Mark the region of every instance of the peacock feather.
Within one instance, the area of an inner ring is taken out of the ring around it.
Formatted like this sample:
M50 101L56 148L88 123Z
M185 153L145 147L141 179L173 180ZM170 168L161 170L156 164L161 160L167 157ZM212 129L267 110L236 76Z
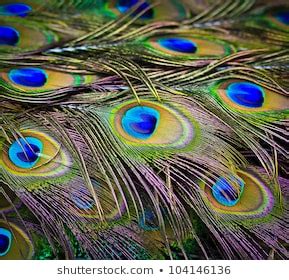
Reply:
M288 168L289 116L289 7L287 1L249 0L204 1L186 0L154 1L92 0L74 1L2 0L0 7L0 259L250 259L289 259L289 172Z

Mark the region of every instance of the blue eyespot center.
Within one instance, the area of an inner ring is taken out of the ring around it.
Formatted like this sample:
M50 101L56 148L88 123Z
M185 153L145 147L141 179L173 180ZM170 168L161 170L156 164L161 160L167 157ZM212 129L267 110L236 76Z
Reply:
M289 25L289 11L281 11L275 14L275 18L282 23L286 25Z
M141 1L137 0L119 0L117 5L117 9L122 13L125 13L135 5ZM132 15L135 16L137 15L146 9L150 6L147 2L143 2L133 13ZM140 19L147 20L152 19L154 15L153 9L149 9L139 17L142 18Z
M122 119L122 126L126 133L133 137L138 139L145 140L151 137L154 133L158 125L160 117L159 113L156 109L145 106L137 106L127 110Z
M182 53L187 53L192 54L196 52L197 50L197 46L195 43L188 39L182 38L162 38L158 40L158 43L163 47L169 50Z
M82 186L75 190L71 193L71 198L77 207L82 210L88 210L93 208L95 204L95 202L91 194L86 186ZM93 187L95 188L96 192L101 186L99 182L93 179L91 180Z
M18 31L12 27L8 26L0 26L0 45L12 46L16 46L19 41L20 36Z
M157 218L154 212L150 209L145 209L143 214L140 216L139 223L139 227L146 231L154 231L159 229L158 223L157 222Z
M7 255L11 247L12 239L12 235L10 231L10 230L0 227L0 257Z
M230 84L227 89L227 96L234 102L239 105L249 108L261 108L264 102L264 93L263 89L259 86L253 83L247 82L237 82Z
M94 202L92 198L90 197L89 196L88 190L86 191L79 190L77 193L76 191L71 194L71 197L73 201L78 208L82 210L88 210L92 208L94 204Z
M230 207L236 205L240 199L243 192L244 188L245 185L243 180L235 178L236 177L231 177L229 181L223 177L220 177L215 183L212 187L212 193L215 199L222 205Z
M20 138L13 143L10 147L8 151L8 156L12 163L18 167L26 169L33 168L36 164L40 158L40 154L41 154L43 149L43 145L41 141L38 139L34 137L23 137L25 138Z
M17 69L11 69L8 75L9 79L14 83L18 85L29 87L40 87L44 86L47 81L47 76L46 72L42 69L38 68L21 68Z
M0 15L14 16L18 16L23 17L27 16L28 14L32 9L29 5L22 3L12 3L10 4L0 5Z

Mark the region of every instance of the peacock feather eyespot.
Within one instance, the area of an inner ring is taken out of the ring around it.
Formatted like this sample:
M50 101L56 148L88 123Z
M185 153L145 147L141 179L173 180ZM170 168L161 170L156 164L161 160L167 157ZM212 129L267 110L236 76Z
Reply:
M2 15L9 16L14 16L25 17L32 11L32 7L30 5L23 3L10 3L6 4L0 5L0 16L4 16Z
M70 192L71 204L69 204L68 208L72 214L78 217L91 218L99 219L99 214L97 206L92 194L88 187L81 182L76 183L71 189ZM119 219L119 214L117 206L109 186L108 187L107 183L99 179L91 178L91 182L94 189L93 190L97 196L99 200L102 207L104 217L107 221ZM124 205L124 201L119 191L115 188L115 193L117 198L118 204L122 213L123 213L125 209ZM63 201L65 206L67 202Z
M82 75L52 70L45 68L40 67L21 67L9 69L1 69L0 74L0 78L6 83L8 87L16 88L22 91L29 93L33 93L49 91L67 87L76 86L93 83L98 77L97 75Z
M207 57L207 58L222 57L229 54L233 53L233 47L227 43L223 41L209 38L201 37L190 35L180 34L178 35L158 36L147 39L144 43L144 46L150 50L159 54L167 56L188 59L195 59Z
M12 17L7 17L4 22L0 17L0 48L16 48L16 50L34 50L56 42L59 40L58 36L53 32L47 29L44 25L40 25L34 24L30 22L20 22L24 19L20 19ZM30 39L33 38L33 40Z
M132 8L139 3L142 2L136 10L137 11L134 11L132 15L135 16L146 10L140 17L140 19L149 20L149 19L153 19L154 13L153 9L149 8L150 6L150 4L146 2L137 0L118 0L117 3L117 10L118 8L119 12L124 13L128 11L128 10Z
M65 173L71 164L71 161L68 153L59 143L46 134L38 131L28 130L21 131L21 137L15 139L12 143L2 142L2 154L0 164L9 172L17 176L36 177L57 177Z
M156 215L151 209L147 208L144 211L144 213L140 215L139 221L138 223L139 227L145 231L155 231L159 230L159 228L158 223Z
M111 111L110 118L111 127L122 142L125 143L127 148L144 152L148 156L153 154L156 156L159 152L166 153L174 152L177 150L186 150L194 147L200 138L200 132L199 125L186 111L181 108L174 108L172 105L142 100L140 104L134 101L129 101L116 107Z
M83 212L88 212L90 210L95 206L95 202L89 191L87 187L81 185L79 188L75 189L73 189L70 195L71 195L71 198L75 205L79 210L81 213L83 209L84 210ZM101 186L100 185L96 180L92 180L92 184L95 189L99 188Z
M8 76L11 82L15 83L16 85L28 87L43 87L46 83L48 78L46 73L45 70L38 68L20 68L16 69L11 69L8 74Z
M271 213L275 203L273 194L270 187L258 176L251 172L239 170L235 175L231 175L227 178L221 177L217 179L215 183L211 186L208 184L200 183L200 187L204 190L204 199L212 210L222 215L233 215L241 219L252 218L258 218L263 217Z
M18 44L20 37L19 32L14 28L10 26L0 26L0 46L15 46Z
M138 22L146 22L166 20L182 20L186 18L189 13L188 8L179 1L173 0L162 0L158 1L158 5L150 6L155 2L150 0L145 1L143 0L112 0L110 1L105 1L101 13L107 16L114 18L127 12L135 6L138 5L138 7L131 15L131 17L139 16L138 18Z
M244 188L244 182L241 180L235 177L231 177L229 182L225 177L220 177L215 183L212 187L212 194L215 199L221 204L228 207L236 205L240 199L242 195Z
M13 142L8 151L9 158L14 165L20 168L27 169L33 168L39 160L40 157L43 150L43 143L38 139L34 137L23 137Z
M211 87L211 91L214 96L220 101L230 109L239 111L247 113L264 112L275 111L287 111L289 108L289 98L286 96L274 91L265 88L255 83L244 80L232 79L221 81L216 83Z
M288 5L283 7L278 7L267 10L262 14L259 17L259 21L261 25L264 25L270 27L268 28L272 28L287 32L288 32L289 28L289 9Z
M72 201L76 204L74 205L81 210L88 210L93 208L94 202L92 198L89 198L89 200L85 199L84 197L80 195L79 195L76 191L71 194ZM88 191L86 195L90 195L88 193Z
M279 22L289 26L289 10L285 11L280 11L275 13L274 15L275 17Z
M17 260L25 259L29 259L32 257L34 249L31 241L28 236L26 232L17 225L10 221L2 220L0 218L0 260L8 260L19 259Z
M11 231L2 227L0 227L0 257L7 255L10 250L12 241L12 236Z
M140 139L147 139L151 137L157 128L159 122L160 114L156 109L145 106L137 106L127 110L123 116L121 121L122 127L126 133L135 138Z

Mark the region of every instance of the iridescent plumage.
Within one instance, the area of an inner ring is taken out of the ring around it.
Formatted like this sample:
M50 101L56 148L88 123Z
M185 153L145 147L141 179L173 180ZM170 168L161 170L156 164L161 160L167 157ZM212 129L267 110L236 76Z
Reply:
M0 259L202 259L207 258L246 259L289 258L289 191L288 166L289 96L288 7L285 1L273 1L228 0L217 3L209 0L131 1L90 0L72 1L4 0L0 7Z

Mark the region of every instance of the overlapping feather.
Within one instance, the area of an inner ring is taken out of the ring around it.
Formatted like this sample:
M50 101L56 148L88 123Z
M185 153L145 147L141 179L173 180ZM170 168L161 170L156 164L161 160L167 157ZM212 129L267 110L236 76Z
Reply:
M210 8L210 1L162 1L155 3L148 1L63 1L49 1L49 6L31 0L25 2L31 9L23 11L23 6L9 7L20 1L5 1L0 7L0 26L5 32L0 35L0 151L0 236L1 240L0 259L36 258L41 259L58 258L127 259L162 258L221 258L262 259L272 257L272 249L276 258L288 258L289 215L288 210L288 150L289 80L288 32L285 3L270 5L264 1L221 1Z

